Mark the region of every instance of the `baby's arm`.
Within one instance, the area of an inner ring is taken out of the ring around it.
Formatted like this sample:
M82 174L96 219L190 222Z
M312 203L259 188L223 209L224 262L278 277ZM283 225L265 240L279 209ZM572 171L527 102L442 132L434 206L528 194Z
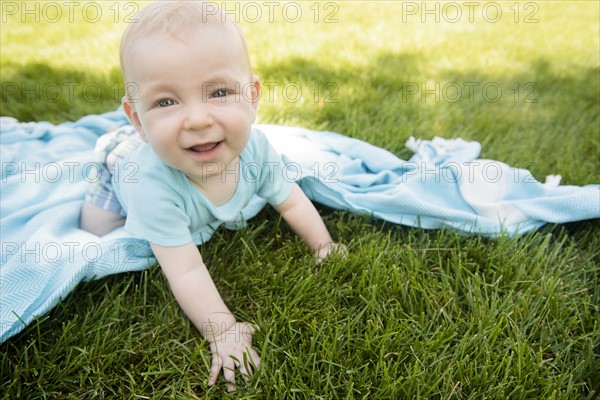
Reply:
M302 191L299 186L295 184L291 194L284 202L273 207L280 213L284 219L308 246L313 252L318 262L323 260L333 251L341 251L345 254L345 248L341 245L334 243L324 223L315 207Z
M167 247L151 244L152 249L162 269L168 280L172 291L181 307L192 322L210 344L212 355L212 362L209 380L209 386L215 384L222 367L225 379L229 381L228 390L235 390L235 368L238 367L243 375L250 375L252 371L250 367L257 367L261 359L252 347L252 336L253 330L250 325L236 322L235 318L224 303L209 273L195 244L191 242L187 245L175 247Z

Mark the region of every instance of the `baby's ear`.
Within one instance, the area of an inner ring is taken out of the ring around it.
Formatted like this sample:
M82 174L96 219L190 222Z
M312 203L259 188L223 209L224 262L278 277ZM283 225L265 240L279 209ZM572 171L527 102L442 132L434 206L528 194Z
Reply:
M253 108L256 113L258 106L258 105L261 95L261 86L259 77L257 75L253 75L251 84L250 89L250 98L252 105Z
M139 134L142 139L147 143L147 138L140 121L139 116L134 106L127 96L125 96L122 101L123 108L128 118Z

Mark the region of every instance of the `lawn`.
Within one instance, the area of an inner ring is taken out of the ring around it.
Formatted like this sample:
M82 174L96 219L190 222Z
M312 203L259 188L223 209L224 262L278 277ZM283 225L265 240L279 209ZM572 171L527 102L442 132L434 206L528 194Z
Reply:
M0 398L38 399L241 398L250 399L592 399L600 393L600 229L599 220L552 226L518 237L483 238L393 225L371 218L318 207L333 237L348 246L351 256L315 266L303 244L270 208L265 210L240 232L221 230L200 249L223 298L239 318L259 326L254 342L262 357L262 370L233 395L226 393L223 378L215 388L206 387L211 355L208 346L180 311L159 268L83 283L57 307L1 346ZM246 31L252 63L264 86L258 122L336 131L381 146L407 159L412 153L403 146L408 138L458 137L482 142L482 157L529 169L541 181L549 174L562 174L563 184L582 185L600 182L600 14L598 2L426 2L364 1L298 2L221 2ZM2 1L0 38L1 114L23 120L61 122L116 109L124 91L118 65L118 41L137 3L130 1L70 2Z

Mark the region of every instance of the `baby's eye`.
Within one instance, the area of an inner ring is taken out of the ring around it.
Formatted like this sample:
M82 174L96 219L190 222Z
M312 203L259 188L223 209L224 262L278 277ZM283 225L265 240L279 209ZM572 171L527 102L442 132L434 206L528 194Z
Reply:
M211 94L211 97L223 97L227 96L228 92L226 89L219 89L215 91Z
M162 99L158 101L157 104L160 107L166 107L171 106L175 104L173 99Z

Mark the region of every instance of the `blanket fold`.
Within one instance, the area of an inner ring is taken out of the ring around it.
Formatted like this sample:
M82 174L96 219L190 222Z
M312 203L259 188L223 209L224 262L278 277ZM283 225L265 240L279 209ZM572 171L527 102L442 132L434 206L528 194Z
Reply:
M313 201L338 209L364 213L398 224L431 229L446 228L469 234L490 236L522 234L548 223L563 223L600 217L600 185L581 186L558 186L559 178L551 176L545 184L539 182L526 170L512 168L502 162L478 159L480 144L459 139L408 140L407 146L416 153L406 161L385 150L362 141L335 133L272 125L258 125L287 163L287 178L299 181L301 187ZM47 312L84 280L97 279L111 274L148 268L155 262L147 242L128 233L121 228L101 238L79 229L79 214L88 183L95 178L96 168L92 152L97 138L108 130L128 124L127 116L120 109L104 114L86 116L77 121L55 125L45 122L22 123L7 117L0 118L0 152L2 185L0 211L1 250L0 273L0 343L16 334L37 317ZM266 202L256 197L243 212L245 218L251 218L259 212ZM207 227L200 240L207 241L218 225Z

